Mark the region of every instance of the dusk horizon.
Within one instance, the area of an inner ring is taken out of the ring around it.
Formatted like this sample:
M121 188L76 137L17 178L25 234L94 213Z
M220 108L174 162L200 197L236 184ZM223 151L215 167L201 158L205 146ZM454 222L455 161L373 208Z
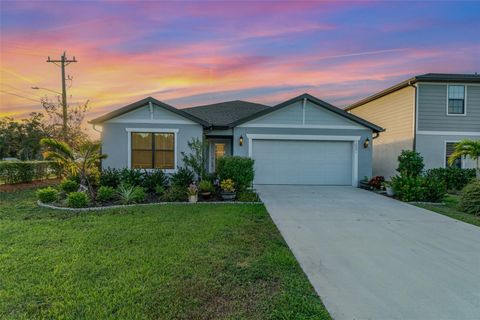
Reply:
M38 100L43 97L55 98L55 94L46 90L32 90L33 86L61 92L59 68L46 62L47 58L58 59L65 50L68 58L75 56L78 62L67 66L67 74L74 78L67 89L69 105L89 101L87 120L150 96L179 108L183 108L232 100L242 100L273 105L306 92L341 108L413 76L428 73L456 73L473 74L480 71L480 44L478 39L480 2L416 2L402 3L380 2L264 2L250 3L232 2L184 3L162 2L121 2L57 3L51 7L47 2L19 2L1 1L1 80L0 102L1 115L20 119L32 112L41 112L42 108Z

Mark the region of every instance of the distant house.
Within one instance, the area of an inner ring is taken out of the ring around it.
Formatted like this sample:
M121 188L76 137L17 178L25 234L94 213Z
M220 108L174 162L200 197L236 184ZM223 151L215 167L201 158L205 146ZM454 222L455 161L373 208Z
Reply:
M388 177L395 175L397 166L397 158L403 149L416 150L422 155L427 169L448 166L447 159L453 151L454 144L462 139L480 139L480 75L458 74L423 74L407 80L355 103L346 108L350 113L382 126L386 131L373 141L373 174ZM474 167L474 163L468 159L460 159L453 165L462 168Z
M208 169L214 173L217 160L224 155L248 156L255 160L255 184L289 184L344 185L357 186L360 179L372 173L372 150L369 144L373 136L384 130L380 127L307 94L303 94L273 107L244 101L232 101L184 109L178 109L150 97L121 108L91 121L92 125L102 125L102 149L109 157L102 163L103 167L122 168L162 169L169 173L175 172L178 167L182 166L181 153L189 151L187 143L194 138L207 140L209 158Z

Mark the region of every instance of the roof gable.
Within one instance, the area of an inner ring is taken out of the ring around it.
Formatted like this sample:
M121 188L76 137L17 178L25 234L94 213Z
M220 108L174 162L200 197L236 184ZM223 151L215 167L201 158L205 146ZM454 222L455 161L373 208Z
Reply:
M346 120L352 126L359 125L371 129L376 132L384 131L384 129L334 106L308 94L304 94L279 104L271 108L259 112L249 117L244 118L230 125L237 126L247 123L258 123L260 119L264 118L268 116L278 123L288 125L288 124L303 123L307 125L313 125L317 123L321 123L325 125L344 125ZM297 111L299 106L302 106L304 100L308 101L305 111L309 118L303 121L303 114ZM276 112L283 109L282 114Z
M151 97L146 98L121 108L115 110L102 116L96 118L88 122L95 124L99 124L108 121L117 122L121 122L127 118L127 113L129 116L133 115L135 119L148 119L150 115L149 105L154 106L152 117L161 115L168 118L166 121L174 121L175 119L174 114L204 126L209 126L209 123L193 115L171 106Z

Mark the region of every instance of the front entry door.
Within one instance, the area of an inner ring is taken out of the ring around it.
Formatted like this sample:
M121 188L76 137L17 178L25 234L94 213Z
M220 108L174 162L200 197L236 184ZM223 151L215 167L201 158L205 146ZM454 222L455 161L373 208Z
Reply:
M210 148L209 166L210 172L215 172L218 159L222 157L227 155L231 155L231 143L230 139L213 139L215 140L210 140Z

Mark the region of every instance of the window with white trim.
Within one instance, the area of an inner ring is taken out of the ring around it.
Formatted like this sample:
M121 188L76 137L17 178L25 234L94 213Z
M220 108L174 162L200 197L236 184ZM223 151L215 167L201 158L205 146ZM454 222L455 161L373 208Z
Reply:
M174 169L175 165L175 137L174 133L154 132L131 132L131 168L148 169L156 168L161 169Z
M451 85L449 86L448 87L448 115L464 115L465 113L465 86L461 85Z
M446 142L445 147L446 148L445 153L446 157L445 162L445 167L453 167L462 168L462 162L461 158L457 158L451 166L449 163L449 159L450 155L454 152L455 148L456 142Z

